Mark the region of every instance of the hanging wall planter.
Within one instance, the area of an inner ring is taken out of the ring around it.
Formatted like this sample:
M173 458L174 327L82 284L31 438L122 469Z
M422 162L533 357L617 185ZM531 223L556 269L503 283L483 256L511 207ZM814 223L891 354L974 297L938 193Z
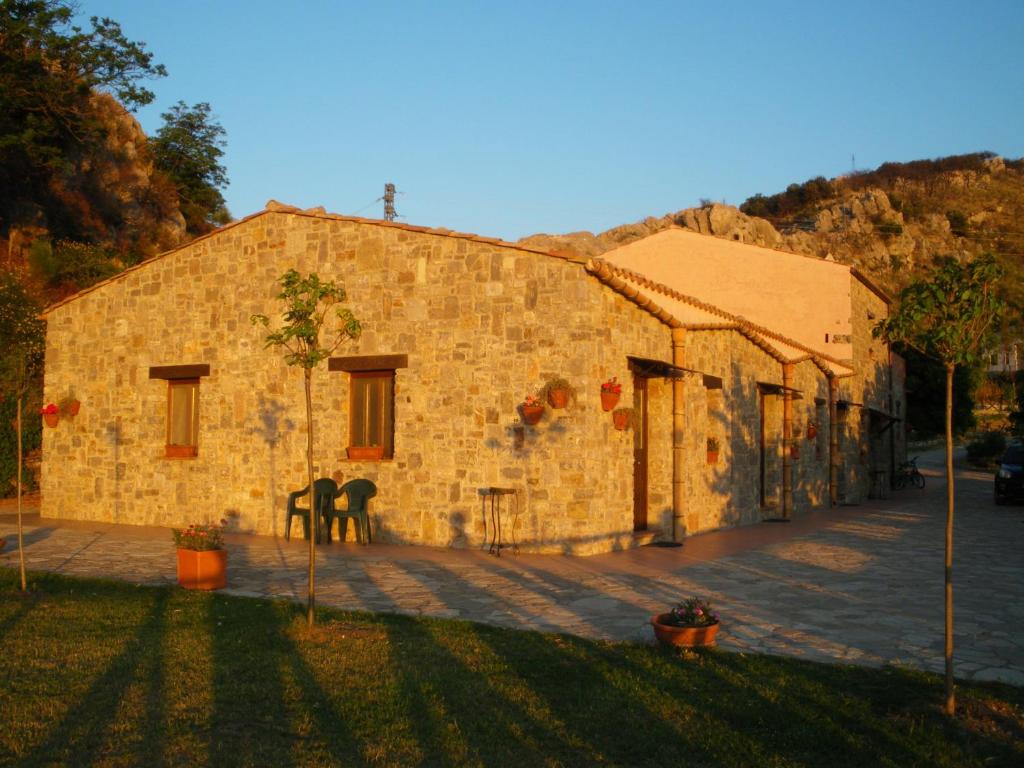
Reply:
M613 410L619 401L621 394L622 387L621 383L617 382L617 377L613 378L601 384L601 401L602 409L607 412Z
M67 410L70 416L74 417L79 414L81 405L80 401L76 399L73 399L68 402L67 406Z
M612 414L613 424L616 430L622 431L628 429L631 424L633 414L632 409L626 408L621 408L613 411Z
M544 412L544 405L540 402L539 398L533 395L529 395L519 407L522 419L525 424L533 426L539 422Z
M53 403L49 403L40 410L40 412L46 425L51 428L54 428L58 425L60 416L58 407Z
M554 409L561 409L567 407L572 391L572 386L565 380L560 378L549 381L545 387L548 404Z
M806 435L808 440L813 440L817 438L818 432L818 427L814 422L810 422L807 426L806 431Z
M707 458L707 464L712 465L717 464L720 451L720 445L718 440L713 437L709 437L706 444Z

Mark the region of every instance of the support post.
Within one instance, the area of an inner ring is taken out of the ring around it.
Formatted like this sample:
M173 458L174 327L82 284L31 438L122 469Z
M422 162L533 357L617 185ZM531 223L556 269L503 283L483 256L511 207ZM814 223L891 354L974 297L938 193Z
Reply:
M685 450L684 446L685 430L685 405L684 380L676 375L672 380L672 398L673 406L672 429L672 540L680 543L685 533ZM672 328L672 364L679 369L685 367L685 348L686 328Z
M831 506L835 508L838 504L838 486L840 461L839 446L838 404L838 390L839 386L838 379L833 375L828 376L829 392L829 493Z
M782 519L790 519L793 509L793 398L792 391L794 368L794 364L788 362L782 364L783 392L783 448L782 471Z

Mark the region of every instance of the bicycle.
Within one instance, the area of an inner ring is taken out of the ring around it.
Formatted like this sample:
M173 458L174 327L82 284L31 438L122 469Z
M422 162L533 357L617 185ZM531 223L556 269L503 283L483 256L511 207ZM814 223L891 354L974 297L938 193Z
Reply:
M915 457L900 464L896 472L894 479L894 488L898 490L905 488L909 484L919 489L925 488L925 479L919 470L916 464L918 457Z

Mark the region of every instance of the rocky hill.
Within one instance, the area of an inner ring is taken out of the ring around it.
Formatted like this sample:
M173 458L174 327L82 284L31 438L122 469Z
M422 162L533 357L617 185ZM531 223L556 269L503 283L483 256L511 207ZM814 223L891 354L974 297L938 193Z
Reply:
M1024 160L1005 160L988 152L933 160L886 164L873 171L827 180L821 178L789 186L786 191L770 197L756 195L738 208L714 202L610 229L597 235L585 231L561 235L537 234L519 241L535 247L572 251L583 256L593 256L675 225L718 237L834 260L859 267L887 289L896 292L940 256L966 256L983 252L994 252L1007 269L1006 292L1019 314L1024 298Z

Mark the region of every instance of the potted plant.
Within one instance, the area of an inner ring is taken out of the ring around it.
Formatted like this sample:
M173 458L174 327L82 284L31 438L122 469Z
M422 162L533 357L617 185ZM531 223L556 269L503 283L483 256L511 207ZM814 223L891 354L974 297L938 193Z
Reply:
M613 424L616 430L626 430L631 425L633 418L633 410L630 408L617 408L612 413Z
M707 456L707 464L716 464L719 458L720 446L719 440L715 437L712 436L707 438L706 444Z
M53 428L57 426L59 422L59 409L57 405L51 402L40 409L40 413L42 414L45 424L49 427Z
M613 377L601 384L601 401L602 409L607 412L613 410L617 404L620 398L622 389L621 383L617 382L617 377Z
M224 532L228 521L222 519L220 523L206 524L190 524L187 528L173 529L174 542L177 549L177 577L179 586L189 589L210 590L223 588L226 584L227 551L224 546Z
M548 382L545 388L547 400L553 409L561 409L566 407L573 390L569 382L561 378L555 378Z
M808 440L813 440L817 437L818 433L818 426L816 422L810 421L807 425L806 432L806 436Z
M544 410L544 406L537 395L527 395L520 407L521 414L524 422L529 425L536 425L542 417Z
M672 611L654 616L650 620L657 638L663 645L686 647L700 647L713 646L719 627L719 616L707 600L697 597L692 597L679 603Z
M73 396L73 394L61 400L59 407L60 412L70 417L74 417L78 415L81 405L80 401Z
M800 459L800 447L798 443L794 441L790 447L790 455L792 459Z

